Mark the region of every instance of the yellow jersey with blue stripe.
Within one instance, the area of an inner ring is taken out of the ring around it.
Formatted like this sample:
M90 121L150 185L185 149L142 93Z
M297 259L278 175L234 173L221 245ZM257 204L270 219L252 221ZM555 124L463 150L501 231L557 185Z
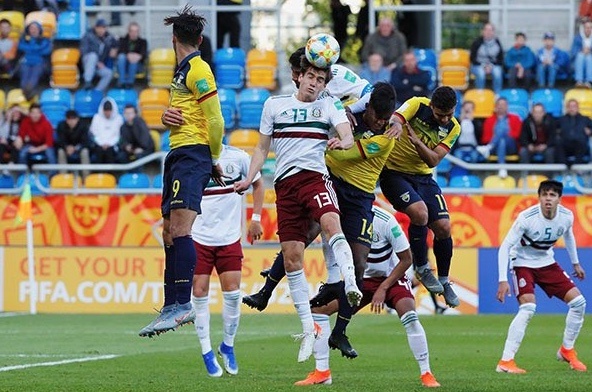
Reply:
M183 59L178 65L171 85L170 106L181 110L184 120L184 125L170 127L170 148L174 149L183 146L201 144L210 145L212 157L216 158L220 155L224 124L222 118L215 80L209 65L201 58L200 52L196 51ZM216 121L212 124L207 120L212 116L216 117ZM212 113L207 113L206 105ZM216 129L210 129L213 124Z
M430 99L423 97L413 97L408 100L396 110L395 114L404 124L407 123L411 126L419 139L429 148L433 150L439 145L449 151L460 135L460 125L457 120L453 117L449 123L444 126L439 125L433 115L430 105ZM386 163L386 168L392 170L409 174L430 174L434 171L420 157L415 147L409 139L407 129L404 125L402 135L395 143Z

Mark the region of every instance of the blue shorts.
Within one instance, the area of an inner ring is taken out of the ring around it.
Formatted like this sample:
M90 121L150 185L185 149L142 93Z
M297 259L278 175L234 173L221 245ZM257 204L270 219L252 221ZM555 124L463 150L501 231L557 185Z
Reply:
M163 189L161 207L162 216L169 217L171 209L183 208L192 210L200 214L201 210L200 206L204 190L210 180L212 172L212 162L211 153L208 145L199 144L179 147L170 151L165 159L163 179Z
M341 216L341 224L344 234L348 241L360 243L370 248L372 241L372 224L374 216L372 207L375 197L373 193L367 193L352 185L334 176L331 176L337 195Z
M423 175L415 175L403 173L387 169L384 169L380 176L380 188L385 196L397 211L404 212L410 205L419 201L423 201L426 205L428 210L428 224L440 219L449 219L449 215L444 197L440 188L431 174Z

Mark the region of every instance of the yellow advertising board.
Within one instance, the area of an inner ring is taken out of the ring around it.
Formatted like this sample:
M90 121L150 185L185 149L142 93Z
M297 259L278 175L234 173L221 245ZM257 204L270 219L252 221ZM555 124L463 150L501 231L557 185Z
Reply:
M35 279L38 298L37 308L40 313L148 313L162 306L162 281L164 266L164 253L160 247L37 247L35 251ZM27 265L26 247L0 247L0 311L28 312L31 293ZM462 303L460 313L477 313L477 254L475 249L457 249L452 269ZM264 280L259 274L260 270L271 265L278 249L274 247L245 247L241 288L244 295L254 293L262 287ZM327 274L321 248L313 248L305 251L305 271L309 284L310 296L314 295ZM292 313L294 310L287 283L284 279L271 297L267 311L271 313ZM222 308L222 296L217 276L213 274L210 287L210 301L212 313L220 313ZM430 297L420 289L417 293L419 307L429 312L429 304L424 302ZM246 313L255 311L243 306L242 311Z

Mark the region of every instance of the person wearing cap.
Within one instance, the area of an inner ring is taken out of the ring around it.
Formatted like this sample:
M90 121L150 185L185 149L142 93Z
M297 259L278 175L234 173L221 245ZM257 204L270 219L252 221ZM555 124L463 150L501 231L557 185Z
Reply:
M592 87L592 21L588 21L583 24L583 28L580 34L576 34L573 40L571 51L572 60L574 68L576 87Z
M87 123L81 122L78 113L74 110L68 110L66 113L66 119L60 122L57 127L57 137L55 143L58 156L58 163L64 165L72 163L90 164L89 143L89 127Z
M114 73L111 68L113 65L113 61L117 54L117 39L107 31L107 22L103 19L98 19L95 24L94 28L86 33L81 40L80 45L80 50L82 57L84 88L89 89L93 88L92 82L95 76L99 76L100 79L95 89L105 92L109 86Z
M93 150L93 163L116 163L117 159L118 145L121 133L120 130L124 122L123 118L119 113L117 104L113 98L109 97L105 97L101 102L99 108L99 112L93 116L90 126L89 133L94 143Z
M508 72L508 88L517 88L520 81L525 89L529 89L532 79L536 62L535 56L531 49L526 44L526 35L520 31L515 34L515 40L514 44L507 52L505 56L504 62Z
M552 32L545 32L543 36L543 47L537 51L537 80L539 88L554 88L557 74L560 67L559 60L560 62L560 50L555 45L555 34Z

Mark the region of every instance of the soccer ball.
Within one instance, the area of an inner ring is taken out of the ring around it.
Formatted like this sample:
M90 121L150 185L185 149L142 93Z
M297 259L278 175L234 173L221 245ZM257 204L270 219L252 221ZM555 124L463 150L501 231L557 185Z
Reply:
M319 68L326 68L336 63L340 55L340 46L336 39L330 35L321 33L313 36L307 41L305 48L305 54L308 61L313 65Z

